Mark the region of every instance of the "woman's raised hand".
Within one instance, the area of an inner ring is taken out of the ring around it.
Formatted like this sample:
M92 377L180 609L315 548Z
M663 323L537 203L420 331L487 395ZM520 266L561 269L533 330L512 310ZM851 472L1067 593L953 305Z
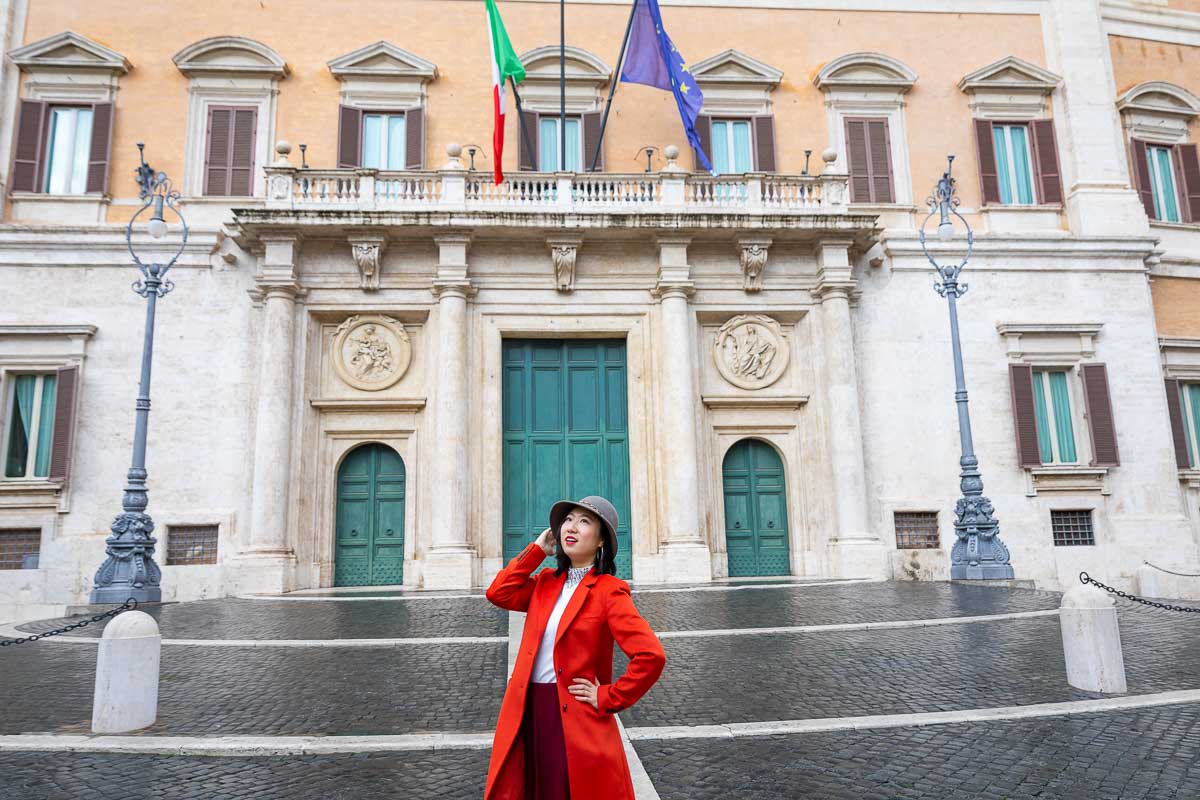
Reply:
M535 542L548 556L554 555L555 549L555 540L552 532L550 528L546 528L539 536Z

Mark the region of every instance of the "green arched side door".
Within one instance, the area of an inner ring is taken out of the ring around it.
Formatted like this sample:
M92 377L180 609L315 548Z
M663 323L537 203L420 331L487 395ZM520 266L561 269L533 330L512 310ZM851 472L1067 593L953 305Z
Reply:
M735 444L726 454L723 464L723 474L726 545L730 577L789 575L790 569L784 469L780 457L772 447L760 440L746 439Z
M334 586L390 585L403 583L405 496L405 467L399 455L386 445L375 443L358 447L347 455L338 471Z
M626 343L622 340L505 340L502 347L503 389L503 553L506 561L516 555L548 525L547 514L554 500L597 494L610 499L618 513L616 568L620 577L631 578L629 459L629 437L626 380ZM554 566L552 557L544 563Z

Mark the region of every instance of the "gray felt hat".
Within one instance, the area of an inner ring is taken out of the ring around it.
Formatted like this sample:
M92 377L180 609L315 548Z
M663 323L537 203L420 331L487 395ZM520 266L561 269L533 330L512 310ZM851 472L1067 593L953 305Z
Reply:
M555 503L550 510L549 519L552 532L557 533L566 515L575 507L585 508L598 516L607 530L607 538L614 557L617 551L617 539L616 532L618 524L618 517L615 507L605 498L598 496L589 496L579 500L562 500Z

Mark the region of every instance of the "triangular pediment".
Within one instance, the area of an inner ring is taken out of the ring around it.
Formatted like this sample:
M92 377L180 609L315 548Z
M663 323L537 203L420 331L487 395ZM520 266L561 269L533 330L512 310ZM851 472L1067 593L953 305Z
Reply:
M604 61L594 54L579 47L567 46L565 52L566 79L571 82L605 84L612 75L612 70ZM549 80L558 81L560 73L559 60L560 53L558 45L548 45L531 50L521 55L520 60L526 69L526 80L544 81Z
M1153 81L1139 84L1126 92L1118 99L1117 107L1120 111L1135 110L1155 114L1189 118L1200 115L1200 99L1184 88L1164 81Z
M688 68L699 83L730 83L754 85L772 89L782 80L783 72L736 50L730 49L694 63Z
M10 51L10 59L23 71L29 72L45 68L107 71L123 74L131 68L129 61L122 55L88 38L71 31L66 31Z
M381 40L353 51L328 62L328 67L331 73L340 79L350 76L360 77L399 78L419 78L431 80L437 77L437 68L435 64L389 42Z
M841 56L825 64L814 79L814 83L823 91L838 88L889 90L901 93L907 92L917 80L917 74L904 63L886 54L874 52L857 52Z
M243 37L223 36L209 38L190 45L177 53L172 59L179 70L190 77L201 74L228 73L283 78L289 71L284 59L275 51L263 43Z
M1008 56L974 71L968 74L961 79L958 85L963 92L972 92L982 89L995 89L1013 91L1040 92L1046 95L1063 82L1061 77L1037 65L1014 56Z

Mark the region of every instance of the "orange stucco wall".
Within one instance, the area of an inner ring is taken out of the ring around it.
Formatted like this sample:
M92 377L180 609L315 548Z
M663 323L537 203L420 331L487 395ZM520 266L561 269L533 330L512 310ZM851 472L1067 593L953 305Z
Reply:
M1172 9L1196 13L1200 13L1200 0L1167 0L1167 6Z
M1200 97L1200 47L1195 47L1123 37L1109 36L1114 75L1118 96L1134 86L1147 81L1157 80L1170 82L1186 89ZM1192 141L1200 141L1200 119L1193 119L1190 127ZM1193 4L1200 10L1200 0L1193 0Z
M1200 280L1170 277L1156 277L1152 283L1152 293L1159 335L1177 337L1200 337Z
M292 72L280 85L277 137L308 144L308 163L318 167L334 165L339 84L326 68L327 61L382 38L438 64L439 76L429 87L427 161L433 167L443 162L445 145L450 141L483 143L490 164L490 78L482 4L474 0L291 0L287 3L208 0L204 3L162 2L139 6L136 14L107 2L80 3L76 0L40 0L30 8L25 39L29 43L69 28L125 54L134 68L122 78L115 121L111 186L116 197L132 196L137 139L146 140L148 160L173 175L182 175L187 107L187 81L175 68L170 57L188 44L214 35L242 35L265 43L284 56ZM828 144L823 96L811 82L823 63L859 49L881 51L908 64L921 76L908 97L907 121L916 199L924 197L944 167L945 153L956 153L964 205L978 204L977 170L967 99L955 86L961 75L1009 54L1044 64L1039 19L1032 15L934 14L669 7L663 8L664 21L681 52L693 62L733 47L784 71L784 79L772 97L778 130L780 172L800 173L806 147L813 149L813 172L820 171L820 153ZM672 98L664 92L625 83L618 91L604 147L609 171L640 171L633 154L644 145L685 144ZM568 42L591 51L614 64L629 6L567 3ZM518 53L558 40L558 15L555 3L502 1L499 5ZM517 126L513 120L507 135L506 169L515 168ZM113 206L112 220L129 214L127 208Z

